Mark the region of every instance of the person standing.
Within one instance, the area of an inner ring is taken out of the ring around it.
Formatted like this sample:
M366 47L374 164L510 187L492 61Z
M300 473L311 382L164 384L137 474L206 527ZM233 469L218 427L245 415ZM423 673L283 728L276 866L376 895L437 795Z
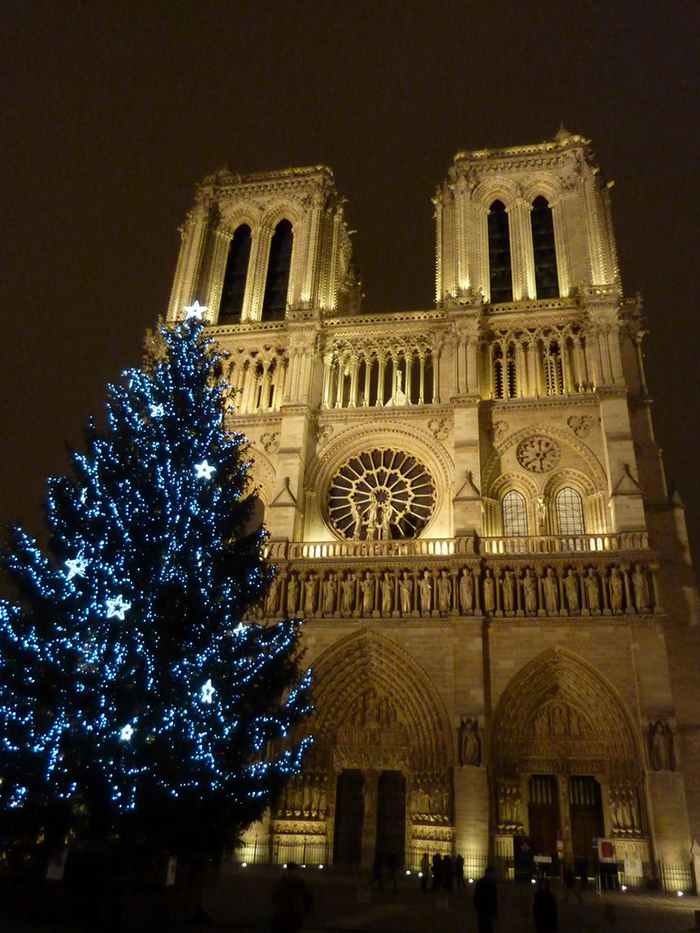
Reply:
M311 890L304 880L298 874L298 865L294 862L289 862L286 867L282 876L273 888L272 895L273 914L271 921L271 930L275 933L297 933L301 931L313 908L313 898Z
M540 878L533 902L533 917L535 924L536 933L558 933L558 912L556 899L550 888L548 878Z
M473 901L477 917L478 933L492 933L494 920L498 917L497 902L497 887L494 869L489 865L482 877L476 883L473 897Z
M430 875L430 861L427 852L424 852L421 858L420 864L421 880L421 889L424 893L428 891L428 883Z
M457 888L465 888L464 871L464 859L462 855L458 854L455 859L454 866L454 870Z

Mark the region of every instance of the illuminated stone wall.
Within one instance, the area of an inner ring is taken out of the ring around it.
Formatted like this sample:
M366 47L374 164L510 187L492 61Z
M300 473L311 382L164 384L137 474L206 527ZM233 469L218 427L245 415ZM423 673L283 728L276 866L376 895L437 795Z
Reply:
M329 169L319 167L244 177L223 173L206 180L186 222L169 314L172 320L195 298L207 305L213 334L226 352L233 427L248 435L278 576L262 613L269 619L291 614L306 618L306 659L316 670L315 744L306 769L254 837L279 859L298 842L309 859L333 856L339 774L360 771L364 801L359 857L370 865L377 847L382 774L401 772L405 796L404 855L412 868L422 852L460 852L467 857L513 854L513 838L531 833L537 787L556 787L557 832L565 858L575 856L575 795L595 781L602 834L615 841L619 858L663 859L689 865L692 839L700 834L700 678L697 597L680 501L669 498L652 430L641 356L643 325L639 300L623 297L610 218L609 191L586 140L562 130L553 141L531 146L458 154L436 197L436 306L401 313L363 314L342 206ZM278 321L260 321L271 232L281 218L291 221L294 235L286 317ZM229 241L244 221L253 233L241 323L220 325L217 312ZM493 270L506 250L512 300L492 303ZM507 214L508 247L495 247L489 215Z

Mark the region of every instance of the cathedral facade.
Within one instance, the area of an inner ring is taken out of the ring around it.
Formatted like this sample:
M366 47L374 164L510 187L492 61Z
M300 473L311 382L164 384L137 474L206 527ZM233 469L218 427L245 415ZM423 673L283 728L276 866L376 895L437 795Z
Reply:
M627 872L653 876L659 863L691 867L693 839L700 836L700 628L681 502L668 494L643 374L641 301L623 296L606 185L586 139L561 130L552 141L530 146L458 153L434 199L436 230L436 305L417 311L364 314L343 206L330 169L318 166L243 176L222 172L203 181L186 222L168 315L174 321L197 300L225 357L231 399L230 427L247 435L277 576L262 613L267 618L304 617L305 658L315 676L314 741L304 772L251 837L276 860L301 850L305 861L371 865L377 851L415 868L422 853L462 853L468 867L490 857L516 858L524 843L543 860L593 858L595 840L607 840Z

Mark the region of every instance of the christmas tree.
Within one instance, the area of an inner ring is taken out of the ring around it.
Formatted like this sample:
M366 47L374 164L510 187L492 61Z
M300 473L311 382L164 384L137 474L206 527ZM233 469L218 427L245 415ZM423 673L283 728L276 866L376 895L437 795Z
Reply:
M217 852L260 815L291 774L298 773L308 738L293 743L289 730L309 712L309 674L301 676L298 621L266 626L243 621L264 596L274 574L263 558L264 532L250 527L255 498L250 492L245 438L226 431L221 360L204 332L195 307L189 319L161 333L161 355L144 369L125 372L125 385L110 386L105 431L88 424L86 453L73 453L71 477L50 479L45 504L49 538L43 549L19 528L13 528L0 564L19 594L16 602L0 602L0 804L8 813L35 814L45 821L86 819L103 833L140 834L164 843L171 852Z

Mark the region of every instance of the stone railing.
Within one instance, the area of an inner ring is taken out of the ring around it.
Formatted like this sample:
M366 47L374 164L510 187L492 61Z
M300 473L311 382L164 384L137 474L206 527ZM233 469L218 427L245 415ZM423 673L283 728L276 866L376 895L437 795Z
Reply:
M427 538L373 541L359 540L334 540L322 542L302 542L272 541L269 545L269 556L273 559L326 561L351 560L365 560L369 558L393 559L476 555L486 557L496 556L574 554L609 552L638 551L649 549L647 532L628 532L616 534L592 534L560 536L494 537L467 536L452 538Z
M479 538L478 552L483 555L548 554L579 552L603 552L648 549L648 536L646 532L628 532L617 534L589 534L558 536L496 537Z

